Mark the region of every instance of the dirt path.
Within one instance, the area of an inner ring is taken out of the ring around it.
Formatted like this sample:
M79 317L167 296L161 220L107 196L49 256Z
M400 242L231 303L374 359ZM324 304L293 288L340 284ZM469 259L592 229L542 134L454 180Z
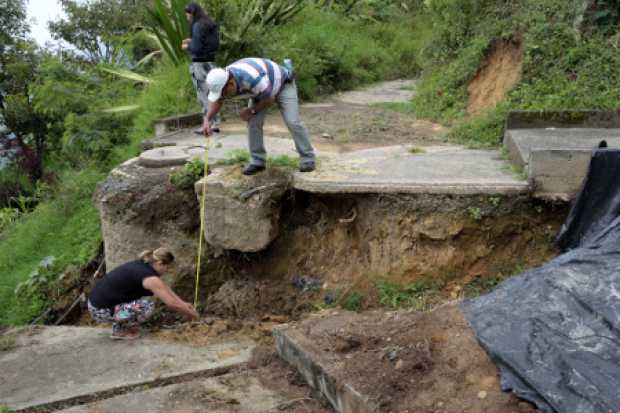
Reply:
M418 146L427 146L441 144L448 129L432 122L416 119L413 113L397 109L410 101L414 94L415 83L411 81L396 81L381 83L371 88L331 96L318 102L301 104L301 116L309 131L313 143L320 149L336 152L344 152L375 147L399 144L408 144ZM235 112L242 108L242 101L228 105L222 128L223 133L245 133L246 123L236 118ZM264 129L266 135L281 138L291 138L279 112L273 108L267 116ZM387 104L378 103L383 99Z

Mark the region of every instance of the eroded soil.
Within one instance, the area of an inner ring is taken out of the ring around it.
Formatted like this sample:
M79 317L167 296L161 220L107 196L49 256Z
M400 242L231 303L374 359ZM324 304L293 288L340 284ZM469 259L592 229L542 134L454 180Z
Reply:
M496 367L478 343L462 313L457 305L446 305L432 312L420 313L403 311L395 312L376 311L360 315L348 312L328 313L312 317L296 326L313 345L311 351L323 365L328 366L341 383L347 383L378 406L382 412L450 413L523 413L536 411L533 406L501 391Z

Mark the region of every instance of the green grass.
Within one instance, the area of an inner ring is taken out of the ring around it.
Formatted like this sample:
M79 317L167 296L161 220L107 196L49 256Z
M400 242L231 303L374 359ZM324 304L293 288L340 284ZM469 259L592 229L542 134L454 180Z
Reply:
M268 157L267 162L267 168L275 167L279 167L287 169L299 169L299 158L286 155L281 155L273 157Z
M10 335L3 335L5 336L0 336L0 352L6 351L10 351L16 347L16 339L14 336Z
M79 266L89 261L96 253L101 241L98 213L91 199L96 183L105 176L100 172L88 169L81 172L67 172L61 178L62 183L51 200L41 202L34 211L25 215L15 224L4 232L0 241L0 324L12 325L25 323L38 315L46 305L46 297L18 297L13 293L18 284L26 280L44 258L51 256L56 258L55 264L60 268L65 268L71 265Z
M399 285L385 281L378 283L377 287L379 291L381 304L392 308L405 307L411 307L419 311L429 310L431 305L429 300L438 292L438 284L430 280L421 280L405 286Z

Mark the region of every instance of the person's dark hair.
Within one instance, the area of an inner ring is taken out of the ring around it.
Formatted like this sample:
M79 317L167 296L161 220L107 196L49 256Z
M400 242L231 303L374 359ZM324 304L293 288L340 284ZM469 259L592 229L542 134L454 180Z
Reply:
M186 5L184 11L192 16L192 20L190 24L189 23L190 29L191 34L191 26L195 23L201 21L205 23L208 27L212 27L217 26L215 22L204 10L200 5L194 2L191 2Z

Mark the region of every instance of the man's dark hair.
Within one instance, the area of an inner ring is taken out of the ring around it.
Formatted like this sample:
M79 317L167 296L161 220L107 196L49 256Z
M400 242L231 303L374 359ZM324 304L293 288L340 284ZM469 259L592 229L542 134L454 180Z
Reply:
M189 2L186 6L184 10L192 16L192 20L190 24L190 33L191 31L191 26L196 23L200 21L204 23L209 27L217 26L215 22L204 10L200 5L194 2Z

